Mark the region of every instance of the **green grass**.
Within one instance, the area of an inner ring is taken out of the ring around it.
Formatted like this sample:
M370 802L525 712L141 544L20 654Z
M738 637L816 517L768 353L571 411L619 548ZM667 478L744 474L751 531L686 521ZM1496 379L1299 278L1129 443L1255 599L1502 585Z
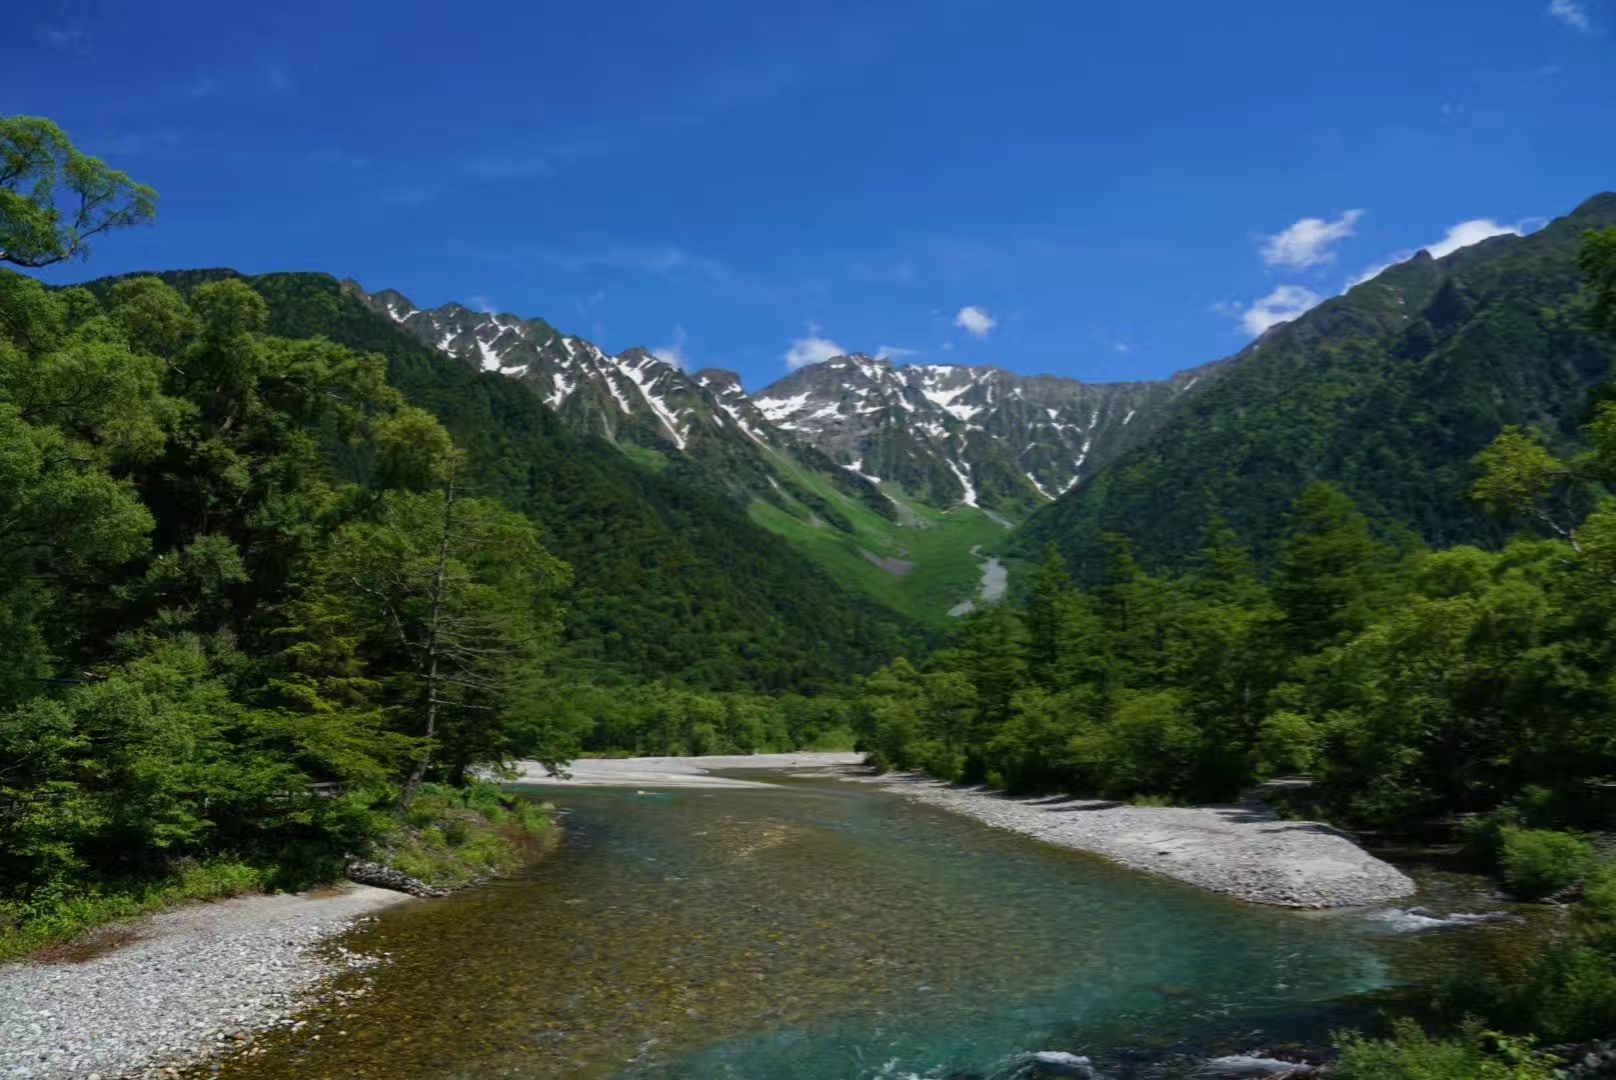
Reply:
M961 506L942 512L910 499L894 484L883 484L883 490L898 504L900 521L885 519L782 454L770 454L775 465L798 484L837 506L854 525L851 535L825 524L814 525L809 508L789 498L785 508L761 501L754 502L749 513L753 520L789 541L845 587L936 628L952 624L947 610L975 594L981 579L981 563L970 551L977 544L985 554L1004 556L1009 531L977 509ZM868 560L864 550L882 558L898 558L915 564L909 572L898 577Z
M667 456L654 450L629 442L625 441L616 444L619 450L631 460L653 472L663 472L669 467L670 462Z
M478 783L463 789L424 784L406 819L396 821L378 842L384 860L404 873L436 886L451 887L519 870L553 833L549 814L529 800L507 794L495 784ZM0 962L74 941L97 928L185 903L280 889L290 883L305 885L310 868L297 865L257 866L235 860L182 864L169 876L147 881L91 882L38 898L26 905L14 902L0 904ZM327 873L340 877L340 860L332 860L330 868L318 871L322 881Z
M270 875L260 868L237 862L222 861L187 866L168 878L150 882L122 885L94 885L71 894L38 902L24 910L20 905L0 905L0 960L12 959L69 941L108 923L154 912L186 902L214 899L262 890Z

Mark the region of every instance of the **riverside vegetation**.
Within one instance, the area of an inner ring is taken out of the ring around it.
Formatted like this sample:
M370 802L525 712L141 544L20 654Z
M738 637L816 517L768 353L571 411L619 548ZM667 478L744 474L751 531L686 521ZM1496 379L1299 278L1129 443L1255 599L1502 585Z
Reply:
M1558 454L1528 429L1507 429L1477 460L1476 497L1501 515L1542 529L1498 548L1427 549L1409 533L1374 527L1338 487L1309 485L1253 556L1229 524L1205 522L1205 545L1176 572L1140 565L1126 536L1104 534L1104 571L1080 589L1054 546L1013 603L984 608L946 642L844 590L726 501L559 426L523 387L455 365L374 321L330 278L195 272L55 288L0 270L0 956L20 953L104 920L187 898L310 883L339 875L345 858L381 855L427 881L457 883L512 866L542 818L476 777L518 756L560 767L579 753L714 753L860 746L876 765L1024 791L1067 791L1153 801L1225 799L1257 780L1300 771L1317 778L1306 796L1331 820L1376 826L1465 814L1471 848L1522 896L1583 892L1571 927L1523 972L1488 972L1440 995L1436 1036L1402 1024L1389 1042L1343 1037L1341 1071L1350 1077L1541 1077L1546 1067L1522 1035L1567 1042L1616 1031L1616 877L1574 831L1600 820L1616 763L1611 615L1616 602L1616 511L1602 496L1616 466L1616 403L1587 416L1585 451ZM86 255L91 240L153 218L156 194L75 148L49 121L0 118L0 260L26 270ZM1586 321L1616 331L1616 229L1583 240Z
M0 850L0 955L16 955L105 921L187 899L340 877L345 859L383 854L430 884L460 882L509 866L542 817L474 777L518 755L557 765L582 749L705 752L851 744L844 713L787 688L817 691L855 671L855 656L886 655L919 638L898 620L837 591L800 588L813 572L745 518L563 430L504 379L467 372L399 336L367 349L367 320L328 279L276 275L250 283L228 273L139 276L59 290L0 269ZM154 217L156 193L78 150L46 119L0 120L0 262L32 269L87 255L92 241Z
M1066 790L1155 803L1229 798L1251 783L1296 772L1311 774L1310 807L1339 822L1384 828L1459 816L1469 851L1518 897L1541 898L1582 887L1571 928L1522 972L1480 972L1444 990L1436 1005L1458 1034L1434 1041L1406 1022L1389 1042L1343 1038L1341 1071L1350 1077L1535 1077L1552 1075L1528 1044L1481 1028L1475 1017L1503 1031L1561 1041L1607 1038L1616 1026L1616 872L1577 831L1607 820L1616 755L1610 719L1615 709L1616 505L1603 491L1616 474L1616 402L1604 400L1586 418L1587 450L1562 458L1528 429L1507 428L1476 459L1475 498L1502 517L1536 524L1548 537L1515 539L1497 552L1466 546L1431 551L1406 534L1381 539L1339 487L1315 482L1293 503L1267 576L1230 528L1214 519L1205 544L1182 573L1148 574L1134 558L1129 537L1108 533L1104 573L1092 589L1075 587L1057 547L1048 546L1020 604L976 613L958 641L918 666L899 658L862 684L860 726L875 764L1019 791ZM1591 285L1587 317L1598 327L1616 331L1616 229L1587 235L1579 261Z

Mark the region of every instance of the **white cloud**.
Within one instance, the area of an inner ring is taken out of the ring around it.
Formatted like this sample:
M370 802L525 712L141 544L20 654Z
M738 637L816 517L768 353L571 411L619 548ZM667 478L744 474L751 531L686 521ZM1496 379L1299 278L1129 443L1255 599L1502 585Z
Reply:
M1584 32L1593 32L1594 26L1581 0L1551 0L1547 9L1548 13L1575 29Z
M88 51L88 37L82 29L50 28L41 29L39 36L42 41L53 47L83 53Z
M535 146L516 153L500 153L474 158L465 164L465 171L476 177L492 180L542 178L553 176L574 164L583 156L583 148L568 144Z
M1302 218L1277 234L1264 237L1261 252L1262 260L1270 266L1304 269L1333 262L1336 254L1330 250L1331 246L1353 235L1355 224L1365 213L1360 208L1346 211L1333 221L1319 218Z
M1349 290L1376 277L1389 268L1414 256L1415 251L1406 249L1392 253L1349 280L1344 287L1343 291Z
M480 295L467 296L466 304L475 310L484 314L497 314L497 307L489 297Z
M783 356L786 366L793 371L809 365L826 361L841 355L845 355L848 351L833 340L823 336L822 328L810 321L807 334L793 340L790 347Z
M1132 346L1127 342L1120 340L1115 340L1112 344L1113 351L1120 355L1126 355L1132 351Z
M652 356L681 370L689 370L689 356L685 347L688 335L683 326L676 326L673 333L674 343L651 349Z
M919 350L903 346L889 345L880 345L876 352L876 356L896 360L919 354Z
M961 307L955 318L955 325L980 338L985 338L997 324L997 320L985 309L972 305Z
M1435 258L1441 258L1460 249L1497 235L1521 235L1522 230L1518 225L1502 224L1491 219L1472 219L1452 226L1441 240L1424 248Z
M1255 338L1276 324L1296 318L1320 303L1323 298L1312 290L1300 285L1280 285L1268 294L1252 303L1249 307L1232 302L1215 305L1213 310L1238 318L1244 331Z
M1506 235L1522 235L1534 231L1547 222L1541 217L1527 217L1513 224L1501 223L1491 219L1473 219L1461 222L1449 228L1441 239L1422 247L1434 258L1442 258L1456 251L1495 236ZM1406 249L1392 253L1349 280L1344 289L1349 289L1372 279L1390 267L1413 257L1417 251Z

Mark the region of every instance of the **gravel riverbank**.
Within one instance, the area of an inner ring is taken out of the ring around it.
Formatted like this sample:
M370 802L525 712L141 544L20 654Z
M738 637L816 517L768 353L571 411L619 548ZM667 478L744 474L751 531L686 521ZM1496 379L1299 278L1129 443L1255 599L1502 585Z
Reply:
M315 946L375 910L410 899L395 892L360 885L305 894L259 895L187 906L102 930L71 959L0 964L0 1078L40 1080L158 1074L164 1066L198 1059L236 1038L286 1021L302 995L345 962L360 964L365 960L317 956ZM110 943L102 952L93 949L97 940Z
M1325 824L1284 820L1260 804L1174 808L1140 807L1115 802L1064 798L1012 798L981 788L959 788L919 775L870 776L843 772L843 779L874 783L912 799L969 816L988 825L1032 836L1044 841L1101 855L1124 865L1248 901L1295 908L1330 908L1377 904L1415 893L1415 882L1394 867L1363 850L1346 834Z
M572 761L566 778L551 777L540 762L517 762L518 783L548 786L591 786L669 788L758 788L772 786L765 783L732 777L712 775L714 770L770 770L775 771L808 770L855 766L862 762L863 754L850 752L794 752L750 755L721 755L694 757L583 758Z

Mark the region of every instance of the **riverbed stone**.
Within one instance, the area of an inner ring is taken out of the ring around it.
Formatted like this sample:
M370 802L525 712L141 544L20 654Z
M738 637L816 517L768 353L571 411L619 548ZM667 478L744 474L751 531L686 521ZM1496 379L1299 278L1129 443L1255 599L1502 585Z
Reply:
M315 947L371 912L407 899L399 893L365 886L316 894L252 896L176 909L116 928L134 939L77 963L30 961L0 965L0 1076L12 1080L54 1080L91 1075L172 1075L169 1068L247 1041L254 1032L282 1023L310 988L349 963L341 951L329 957Z
M1127 866L1253 902L1292 908L1333 908L1378 904L1415 893L1415 883L1399 870L1362 849L1348 834L1324 823L1285 820L1262 802L1188 807L1145 807L1097 800L1013 798L983 787L960 787L917 774L866 775L852 770L841 773L844 779L875 783L909 798L969 816L990 826L1028 835L1047 842L1097 854Z

